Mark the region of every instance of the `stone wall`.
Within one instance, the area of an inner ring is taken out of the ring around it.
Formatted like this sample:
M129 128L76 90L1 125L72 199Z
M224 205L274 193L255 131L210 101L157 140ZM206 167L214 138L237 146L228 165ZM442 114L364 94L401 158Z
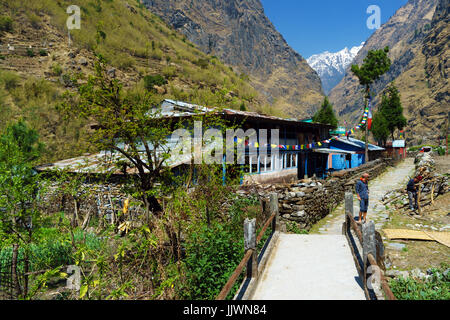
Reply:
M316 223L327 215L338 205L343 201L347 189L354 190L354 185L363 172L367 172L373 177L378 176L392 163L392 159L379 159L356 168L336 172L330 177L325 180L321 180L313 178L299 180L295 182L275 184L261 184L257 183L242 186L238 192L242 196L258 194L262 199L268 199L270 193L277 192L279 200L279 210L282 221L292 221L298 223L300 228L308 230ZM111 222L111 214L122 210L124 202L127 197L121 190L121 184L117 182L102 183L98 182L85 182L80 188L79 197L79 215L82 221L87 217L94 218L105 218L106 222ZM44 200L43 207L48 214L63 212L70 215L74 212L74 200L72 196L64 195L58 186L54 183ZM127 219L138 220L140 215L144 214L144 208L139 206L135 207L132 200Z
M359 167L338 172L332 176L325 180L311 179L303 179L295 183L272 185L254 185L249 187L245 187L239 192L242 194L248 194L257 193L264 198L268 198L269 194L275 192L278 194L279 202L279 210L282 221L292 221L298 224L301 229L309 230L313 225L326 216L338 205L344 200L346 189L354 190L354 186L356 182L360 177L362 173L366 172L370 174L372 178L381 174L393 162L389 159L379 159Z

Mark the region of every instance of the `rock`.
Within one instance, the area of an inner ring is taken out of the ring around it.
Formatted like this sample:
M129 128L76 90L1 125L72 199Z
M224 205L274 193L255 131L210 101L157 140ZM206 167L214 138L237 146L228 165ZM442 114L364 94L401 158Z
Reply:
M300 198L305 196L306 194L303 192L297 192L295 195L295 197Z
M86 58L83 57L79 59L78 62L80 65L87 66L88 64L88 62Z
M388 270L385 272L385 276L393 278L398 278L402 277L402 278L406 279L410 276L409 275L408 271L392 270Z
M306 214L307 213L303 210L304 211L299 211L294 213L290 216L295 217L296 217L300 218L305 216Z
M412 270L410 275L412 275L410 276L417 279L421 279L425 278L426 274L422 272L419 268L416 268Z
M137 12L135 8L131 6L126 2L125 1L125 5L128 10L130 10L131 13L136 14L137 14Z
M68 57L72 58L72 59L76 57L76 53L74 52L70 52L68 55Z
M296 211L301 211L305 210L305 206L303 205L292 205L292 209Z
M109 77L114 78L116 77L116 70L115 68L111 68L107 70L107 74Z
M405 244L399 243L392 243L392 242L387 244L387 248L392 249L398 251L402 251L406 246Z

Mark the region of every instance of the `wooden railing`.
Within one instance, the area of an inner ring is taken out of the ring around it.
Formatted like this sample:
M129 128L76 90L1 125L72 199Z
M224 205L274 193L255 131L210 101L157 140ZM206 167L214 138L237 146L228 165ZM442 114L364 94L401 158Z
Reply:
M259 274L258 269L259 265L258 258L257 246L270 226L272 227L272 233L265 245L266 249L273 237L279 226L278 219L279 214L278 207L278 197L276 193L270 194L270 199L268 209L270 216L264 224L258 235L256 237L256 219L248 220L247 218L244 223L244 245L245 253L243 258L215 300L225 300L244 269L246 267L246 278L249 279L257 280Z
M346 192L345 197L345 221L343 225L343 233L348 239L357 268L364 285L364 289L367 299L373 299L373 294L379 300L396 300L380 267L384 265L382 259L384 248L380 235L375 231L375 225L373 221L369 221L361 226L355 221L353 211L353 192ZM362 257L355 242L352 241L353 237L350 231L353 230L357 239L362 247ZM379 285L382 294L378 293L376 289L372 290L374 285L372 280L375 280L375 285ZM371 295L369 290L374 293ZM359 254L360 259L357 258Z

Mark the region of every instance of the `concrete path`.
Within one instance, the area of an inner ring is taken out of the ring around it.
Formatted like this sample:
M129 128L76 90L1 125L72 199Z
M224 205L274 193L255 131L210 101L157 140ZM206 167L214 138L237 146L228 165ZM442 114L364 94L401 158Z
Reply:
M389 216L389 215L386 211L386 207L383 205L381 200L384 195L389 191L403 187L405 188L410 176L414 174L414 159L410 158L407 158L395 167L387 171L381 175L369 181L369 206L367 219L375 222L376 230L381 230ZM312 233L325 234L332 234L336 235L342 233L342 226L345 217L344 204L343 202L331 214L319 222L320 228L313 228ZM356 217L359 212L359 203L355 193L354 198L354 213Z
M281 234L275 246L274 250L260 279L252 300L365 300L364 291L360 285L360 281L348 243L345 237L341 235L303 235Z
M363 288L347 240L342 234L342 225L344 221L344 203L335 209L333 213L320 222L320 226L313 234L302 235L281 234L269 259L252 299L259 300L365 300ZM405 186L410 176L414 171L413 159L406 159L394 168L389 170L369 183L370 196L368 218L374 221L377 229L381 228L388 218L385 208L381 201L386 192ZM356 216L359 211L359 204L355 194L354 203L354 210Z

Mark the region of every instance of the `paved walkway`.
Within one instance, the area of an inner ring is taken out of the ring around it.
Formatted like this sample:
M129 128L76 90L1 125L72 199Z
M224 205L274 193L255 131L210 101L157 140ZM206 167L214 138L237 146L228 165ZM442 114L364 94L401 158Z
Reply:
M281 234L265 269L252 300L366 300L349 246L345 236L339 235L303 235Z
M380 230L385 223L389 216L385 209L386 209L381 200L384 195L389 191L403 187L405 188L410 176L414 174L414 159L408 158L400 163L394 168L387 171L374 179L369 181L369 206L367 219L374 221L376 230ZM333 212L319 223L322 226L314 233L323 234L332 234L336 235L342 233L342 226L345 216L344 203L341 203ZM359 210L359 203L355 193L354 198L354 212L355 216L358 216Z
M281 234L275 245L274 250L260 279L258 286L252 299L259 300L365 300L365 296L351 252L348 242L342 234L342 225L344 221L344 204L342 204L330 215L321 222L322 227L318 229L318 234L301 235ZM370 196L368 218L374 221L378 230L382 227L388 217L381 200L386 192L406 185L409 176L413 174L414 167L413 159L407 159L392 169L369 182ZM355 195L354 206L355 216L359 211L358 202Z

